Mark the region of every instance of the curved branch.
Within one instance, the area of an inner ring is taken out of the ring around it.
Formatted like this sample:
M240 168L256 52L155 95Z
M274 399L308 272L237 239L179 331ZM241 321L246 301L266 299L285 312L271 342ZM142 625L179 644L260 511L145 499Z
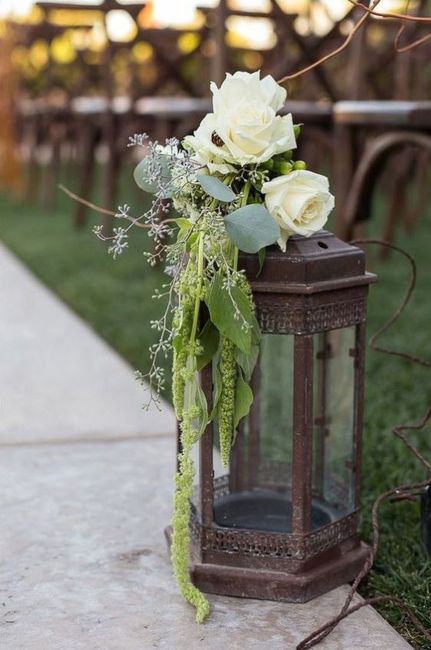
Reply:
M371 15L387 20L393 20L411 22L421 23L426 24L431 24L431 17L411 16L407 14L396 13L390 12L381 12L375 11L373 7L368 7L360 2L356 0L348 0L348 2L354 6L359 8L369 15Z
M359 20L355 25L344 41L339 47L325 55L315 62L307 66L295 73L283 77L276 83L282 84L288 81L296 78L314 69L329 60L333 58L345 50L353 39L355 35L367 20L368 20L371 10L379 4L381 0L373 0L372 6Z
M70 190L63 185L61 184L57 187L68 196L77 202L82 204L90 208L99 213L115 217L119 216L118 214L110 210L97 205L81 197ZM126 219L132 223L139 228L146 229L150 229L152 226L148 224L139 223L136 218L126 215L122 215L121 218ZM164 219L162 223L170 223L175 222L175 219Z
M382 135L375 138L371 146L364 154L359 164L352 180L350 191L345 208L342 226L337 234L343 239L347 236L358 215L357 213L365 192L372 192L373 183L377 177L375 173L377 165L384 157L389 155L396 148L409 145L415 145L431 152L431 136L413 131L394 131Z

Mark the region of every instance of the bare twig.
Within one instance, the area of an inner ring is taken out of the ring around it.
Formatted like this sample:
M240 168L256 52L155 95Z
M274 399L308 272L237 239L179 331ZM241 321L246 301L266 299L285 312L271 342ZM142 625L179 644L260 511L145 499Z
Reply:
M102 214L116 217L116 213L110 210L103 208L92 203L76 194L64 186L65 185L59 184L58 188L71 198L76 201Z
M395 37L394 44L395 51L398 53L404 53L411 50L427 41L431 38L431 33L425 35L421 37L416 39L408 45L402 46L399 45L401 37L405 30L405 21L400 26L400 27ZM406 13L409 9L410 4L410 0L407 0L405 9ZM418 27L418 23L416 21L416 27ZM415 18L410 16L409 16L409 18ZM431 21L431 17L429 20Z
M62 191L71 198L76 201L86 206L99 213L115 217L119 216L118 214L108 209L102 207L90 202L76 194L61 184L57 187ZM134 218L130 216L123 214L120 219L126 219L131 222L137 227L145 229L150 229L152 226L149 224L143 224L139 222ZM162 223L170 223L175 222L175 219L164 219Z
M366 239L362 240L355 240L350 243L354 244L376 244L388 248L397 252L406 258L409 262L411 270L411 277L401 304L399 306L390 317L387 322L382 325L374 334L370 339L369 343L371 348L375 351L381 352L393 356L397 356L412 362L416 364L431 368L431 361L403 352L384 347L377 344L377 340L386 332L390 329L395 322L400 318L410 300L416 285L417 274L416 263L412 256L405 250L391 243L377 239Z
M366 13L383 19L389 20L393 20L427 24L431 24L431 17L412 16L406 13L381 12L375 11L374 7L368 7L360 2L356 0L348 0L352 5L361 9Z
M369 17L369 12L366 12L358 21L354 26L342 44L338 47L311 64L303 68L297 72L283 77L276 82L282 84L298 77L312 70L338 55L345 50L353 39L355 35L362 27ZM380 0L373 0L371 8L376 7L380 2Z
M299 77L323 64L343 52L349 45L358 31L363 27L368 18L372 16L380 18L384 20L407 22L418 24L427 24L431 25L431 17L417 16L413 16L406 13L382 12L376 11L376 7L380 2L380 0L373 0L370 6L367 6L357 0L348 0L354 7L363 10L363 16L357 21L348 35L341 45L311 64L294 73L285 76L277 81L281 84ZM428 34L401 48L398 48L397 44L404 27L402 26L395 40L395 51L399 53L408 51L418 46L431 39L431 34Z
M429 474L429 478L421 482L405 484L389 489L378 496L373 505L371 516L372 530L372 544L363 566L352 585L340 613L312 633L297 646L297 650L306 650L318 644L330 634L340 622L353 613L365 606L391 602L397 605L410 619L426 640L431 641L431 631L426 628L407 605L397 596L389 595L370 598L351 607L351 603L360 583L371 569L378 551L380 539L379 516L380 508L385 501L413 500L423 489L431 485L431 464L409 440L405 437L404 432L422 430L431 419L431 407L426 413L418 422L411 424L402 424L394 426L391 432L397 436L425 467ZM431 362L409 354L389 349L377 345L377 339L391 327L401 316L411 298L416 282L416 264L411 255L399 247L380 240L372 239L351 241L352 244L378 244L392 249L403 255L409 262L411 266L411 278L401 303L389 319L370 339L370 347L376 351L403 358L425 367L431 367Z
M398 53L404 53L413 49L416 47L421 45L431 39L431 33L429 33L417 39L411 43L407 45L400 47L399 48L396 44L395 47L395 51Z

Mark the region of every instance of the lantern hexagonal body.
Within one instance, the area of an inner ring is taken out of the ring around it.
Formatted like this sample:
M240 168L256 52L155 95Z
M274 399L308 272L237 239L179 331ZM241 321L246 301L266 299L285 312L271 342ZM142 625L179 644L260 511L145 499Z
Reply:
M217 461L216 433L212 424L208 425L199 445L199 482L192 505L191 539L192 579L204 592L264 599L304 602L354 578L362 565L367 551L358 534L364 370L366 303L369 284L376 278L365 271L365 255L361 249L344 243L328 232L321 232L309 238L291 237L285 254L274 247L268 249L263 270L260 276L257 256L240 254L240 264L250 281L262 334L261 354L252 379L254 401L249 417L241 424L232 451L229 473L220 473ZM203 370L202 383L210 404L212 391L211 368Z

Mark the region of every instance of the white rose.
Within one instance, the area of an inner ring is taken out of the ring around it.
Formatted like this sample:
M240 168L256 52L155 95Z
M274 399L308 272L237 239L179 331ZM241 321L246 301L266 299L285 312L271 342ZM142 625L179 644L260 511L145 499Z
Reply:
M183 146L188 150L194 153L191 160L195 161L198 167L206 167L209 174L219 173L225 175L235 171L235 167L227 163L224 159L201 146L200 142L198 142L195 136L190 135L183 138ZM199 173L204 173L203 171L199 171Z
M282 235L278 241L281 249L285 252L287 240L290 235L298 234L307 237L319 230L324 226L334 205L334 197L329 191L329 180L324 176L307 170L298 170L276 178L263 184L262 191L265 196L265 203L268 210L280 226Z
M282 117L275 114L283 105L286 98L286 92L270 75L260 80L260 71L253 73L238 72L233 75L228 74L219 89L214 82L210 84L213 95L213 112L205 116L197 130L186 141L196 151L204 151L227 163L242 165L265 162L277 154L295 148L296 144L291 113Z

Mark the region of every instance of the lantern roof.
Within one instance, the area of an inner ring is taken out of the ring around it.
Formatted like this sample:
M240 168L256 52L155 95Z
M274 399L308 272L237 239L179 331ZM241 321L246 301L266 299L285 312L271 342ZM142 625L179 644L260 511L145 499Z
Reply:
M323 230L309 237L295 236L290 237L287 243L286 252L282 252L277 245L268 248L262 271L259 275L259 263L256 255L240 254L240 265L245 271L254 291L265 292L310 294L355 286L366 285L376 281L376 276L365 271L366 264L364 251L358 247L344 242L328 231Z

